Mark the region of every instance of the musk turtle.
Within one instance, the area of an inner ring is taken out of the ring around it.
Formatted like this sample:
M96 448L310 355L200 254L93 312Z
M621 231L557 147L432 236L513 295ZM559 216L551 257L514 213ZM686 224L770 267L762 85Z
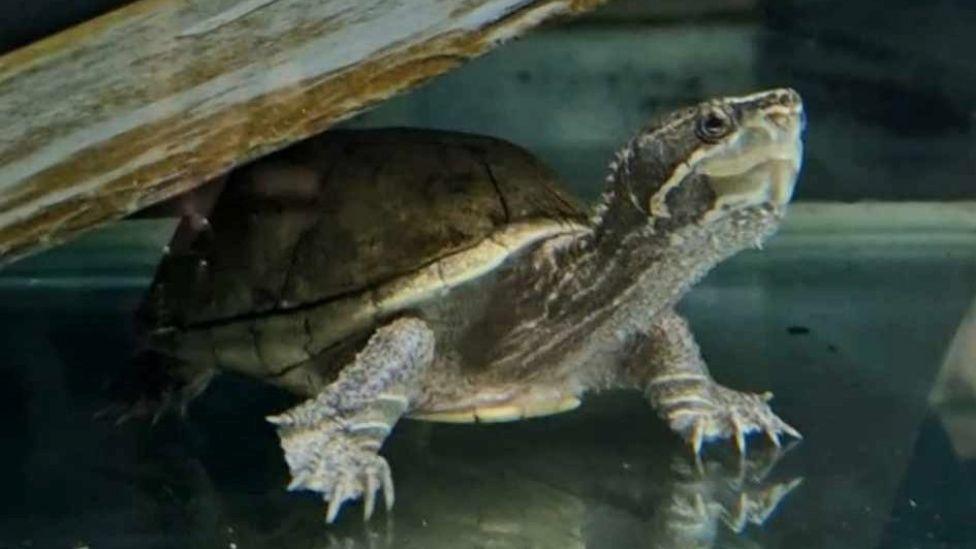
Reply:
M642 390L657 413L698 452L706 439L732 439L744 453L747 433L762 432L778 445L780 435L800 436L768 408L769 394L743 394L713 381L685 320L673 310L680 297L716 263L769 237L785 213L801 163L804 116L800 96L786 88L737 97L712 99L653 120L626 144L611 163L602 201L590 211L563 192L552 172L525 150L498 139L440 131L395 129L329 132L233 171L206 228L163 259L143 309L148 351L170 402L184 403L201 391L215 372L229 369L286 388L307 400L269 419L276 426L292 478L289 488L317 491L329 502L327 518L332 522L344 501L362 497L367 518L373 512L376 494L382 489L388 506L394 502L391 469L377 451L400 417L449 422L501 422L561 412L576 408L585 392L624 387Z

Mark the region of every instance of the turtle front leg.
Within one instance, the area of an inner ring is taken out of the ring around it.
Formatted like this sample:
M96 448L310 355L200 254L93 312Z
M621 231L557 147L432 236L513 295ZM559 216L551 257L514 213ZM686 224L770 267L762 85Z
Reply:
M388 509L392 508L394 497L392 477L389 465L377 452L397 421L409 408L417 396L420 376L433 360L434 334L423 321L405 317L378 329L351 364L344 368L338 378L315 397L279 415L267 419L276 426L292 478L288 490L308 489L318 492L328 501L327 521L333 523L344 501L364 497L364 516L368 519L373 512L376 493L382 487Z
M651 327L627 373L629 378L643 388L651 404L670 427L689 442L697 457L704 441L733 438L740 453L746 453L745 435L754 432L764 432L775 445L779 446L781 432L801 439L797 431L774 414L767 404L773 394L750 394L729 389L715 382L710 375L686 321L674 311L662 312Z

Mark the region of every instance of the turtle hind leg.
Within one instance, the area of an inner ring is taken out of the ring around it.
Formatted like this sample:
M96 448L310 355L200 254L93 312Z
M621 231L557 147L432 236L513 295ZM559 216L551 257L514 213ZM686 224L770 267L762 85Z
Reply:
M118 425L131 419L151 418L153 423L169 413L175 413L182 417L186 415L188 406L191 401L204 392L216 373L213 368L196 366L148 349L136 355L132 362L132 368L125 374L115 380L109 390L113 403L96 415L100 418L114 418Z
M418 395L421 375L433 360L434 336L425 323L417 319L403 318L392 322L376 331L364 348L336 379L316 396L279 415L267 419L276 426L292 478L288 490L306 489L318 492L328 501L327 522L334 521L343 502L361 497L364 499L364 517L369 518L374 510L376 492L382 488L388 510L395 500L390 466L377 452L399 418L408 411Z

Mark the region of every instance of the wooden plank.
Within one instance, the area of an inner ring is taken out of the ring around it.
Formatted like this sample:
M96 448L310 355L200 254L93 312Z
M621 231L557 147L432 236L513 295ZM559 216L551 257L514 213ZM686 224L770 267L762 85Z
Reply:
M183 192L243 162L318 132L370 105L446 71L553 16L570 15L590 9L603 0L213 0L204 3L177 0L142 0L0 58L0 245L0 264L60 241L80 231Z

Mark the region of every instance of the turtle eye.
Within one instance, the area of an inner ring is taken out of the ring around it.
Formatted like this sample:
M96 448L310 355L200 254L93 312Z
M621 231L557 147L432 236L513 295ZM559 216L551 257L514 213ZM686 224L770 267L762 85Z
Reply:
M714 142L719 139L730 133L733 128L733 122L727 113L720 109L715 108L705 112L699 117L696 129L697 136L707 142Z

